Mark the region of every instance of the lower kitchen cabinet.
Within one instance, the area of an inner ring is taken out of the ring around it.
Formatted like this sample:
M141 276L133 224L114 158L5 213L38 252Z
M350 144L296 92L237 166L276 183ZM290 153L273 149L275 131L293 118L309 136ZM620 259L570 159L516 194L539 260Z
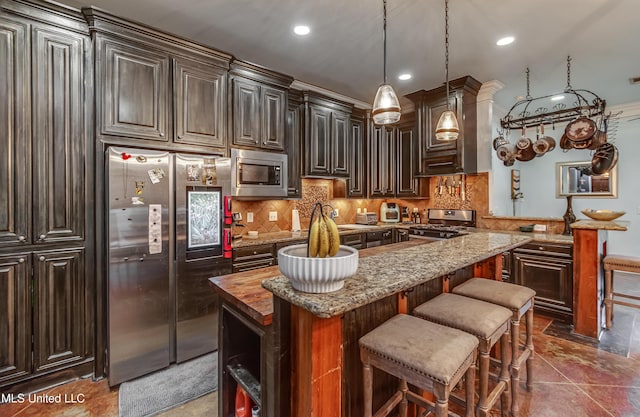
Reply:
M85 281L84 248L12 254L0 257L0 332L4 335L0 339L0 388L10 385L47 373L65 369L90 359L92 350L89 326L91 315L87 312Z
M561 319L570 322L573 318L573 260L572 253L573 245L533 242L513 250L513 282L536 290L535 305L535 310Z
M261 245L257 245L244 247L233 249L232 262L233 273L240 272L272 266L276 264L275 253L273 244L263 244Z
M512 252L508 251L503 253L502 270L502 282L513 283L513 269Z
M366 233L358 233L356 234L352 234L344 235L340 235L341 245L349 246L355 248L359 250L366 247Z
M409 230L407 229L393 229L393 243L403 242L404 241L408 241L409 239Z

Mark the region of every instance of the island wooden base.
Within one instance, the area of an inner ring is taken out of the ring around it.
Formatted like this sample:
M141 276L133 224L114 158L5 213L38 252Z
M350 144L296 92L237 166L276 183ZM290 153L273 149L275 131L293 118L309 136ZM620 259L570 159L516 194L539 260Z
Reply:
M606 253L606 245L607 231L602 229L582 229L574 228L574 268L573 272L574 282L573 290L574 298L574 309L573 332L578 335L598 340L603 329L603 271L602 260Z

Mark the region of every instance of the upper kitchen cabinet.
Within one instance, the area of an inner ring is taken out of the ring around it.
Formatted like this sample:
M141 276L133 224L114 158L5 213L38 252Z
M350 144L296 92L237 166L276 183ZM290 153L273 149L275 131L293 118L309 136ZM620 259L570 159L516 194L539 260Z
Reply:
M122 143L125 137L128 144L133 144L130 139L161 142L172 142L187 146L210 147L226 152L227 102L227 75L231 56L143 25L127 21L100 10L91 8L83 10L95 37L96 52L96 102L97 130L102 139L108 142Z
M287 124L287 90L293 79L287 76L277 73L256 65L240 61L234 61L231 65L230 75L232 96L230 108L232 112L231 121L232 142L234 146L244 146L279 151L283 151L285 147Z
M469 76L450 81L450 108L456 112L460 129L460 135L456 141L440 141L435 138L435 127L441 115L447 108L446 86L442 86L428 91L420 90L405 96L414 102L418 129L417 133L422 155L421 168L417 175L427 176L444 175L459 173L473 174L477 172L477 133L476 98L482 83Z
M52 12L49 16L41 9L35 9L25 4L8 2L2 4L3 13L0 17L0 97L0 135L3 139L0 144L0 246L38 244L84 240L86 212L90 205L87 200L87 140L92 112L91 44L88 29L80 22L81 16L56 18Z
M346 196L349 198L367 198L366 182L367 184L367 166L365 160L366 147L365 140L367 136L366 125L366 115L363 110L354 109L350 121L351 132L349 150L350 175L347 181L347 189Z
M419 145L415 118L411 115L404 115L400 123L392 126L382 126L371 124L370 130L371 134L368 143L369 181L369 198L428 198L428 179L416 176L420 163Z
M288 157L288 191L287 196L290 198L301 198L301 189L302 185L301 174L302 170L301 155L301 111L302 99L301 92L294 90L289 90L288 105L286 116L286 150Z
M352 105L305 91L304 96L305 121L304 138L304 176L311 177L348 178L350 174L351 166L350 154L351 122Z

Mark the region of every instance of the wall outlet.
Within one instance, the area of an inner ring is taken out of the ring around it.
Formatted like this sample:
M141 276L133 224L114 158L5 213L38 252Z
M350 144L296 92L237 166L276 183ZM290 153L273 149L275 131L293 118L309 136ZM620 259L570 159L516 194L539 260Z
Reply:
M253 212L247 212L246 215L246 222L248 223L252 223L254 220L254 216Z
M339 208L338 210L337 208L333 210L334 219L335 218L339 217Z
M277 211L270 211L269 214L269 221L277 221Z

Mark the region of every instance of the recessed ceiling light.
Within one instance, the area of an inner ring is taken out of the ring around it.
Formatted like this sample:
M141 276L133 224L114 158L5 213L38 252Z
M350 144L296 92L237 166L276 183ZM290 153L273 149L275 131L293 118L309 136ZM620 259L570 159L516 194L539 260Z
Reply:
M563 100L566 97L563 95L557 95L552 97L551 96L550 100L555 101Z
M496 45L501 46L505 46L510 44L514 42L515 38L513 36L509 36L499 39L496 43Z
M309 26L303 25L298 25L293 28L295 34L302 36L308 35L310 33L310 29Z
M403 81L408 80L412 78L412 75L409 73L403 73L398 76L398 79Z

